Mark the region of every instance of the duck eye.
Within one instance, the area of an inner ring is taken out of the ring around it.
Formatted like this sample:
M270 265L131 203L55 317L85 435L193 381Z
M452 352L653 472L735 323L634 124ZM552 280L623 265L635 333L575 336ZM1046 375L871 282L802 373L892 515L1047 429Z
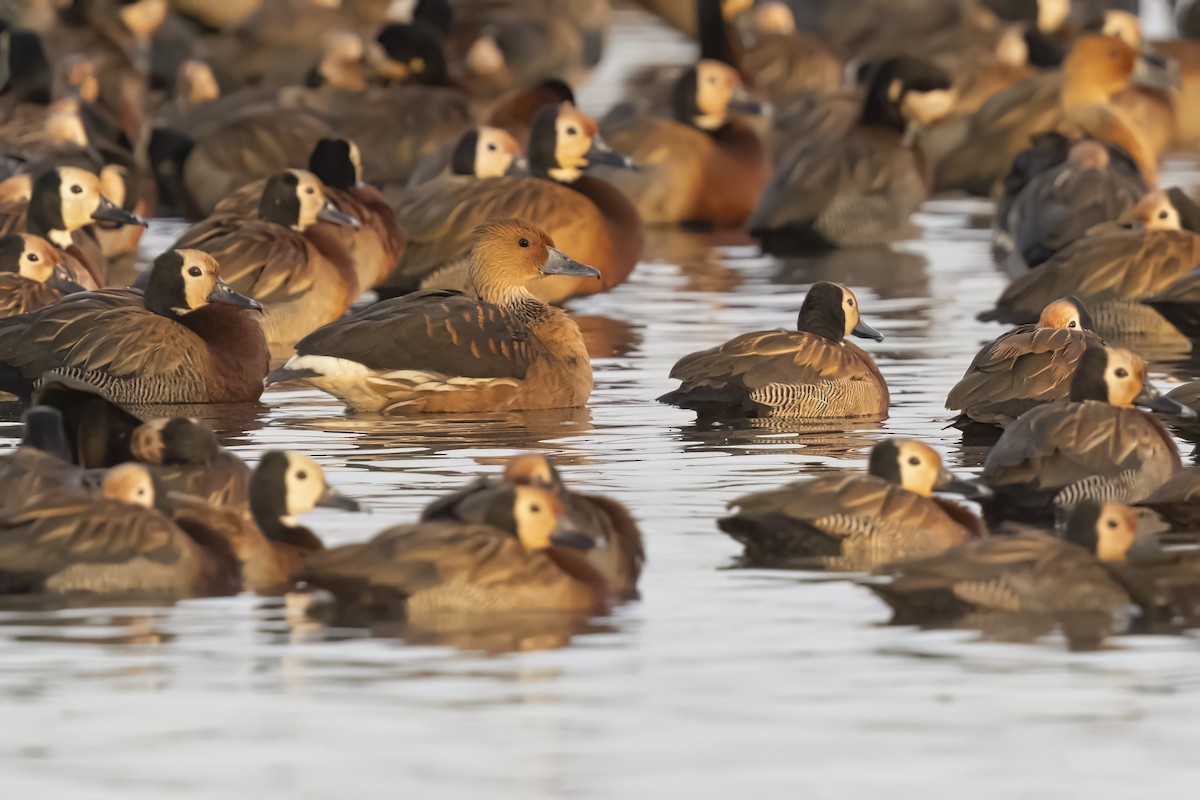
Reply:
M307 479L307 471L301 470L296 473L296 478L302 481Z
M1165 210L1163 210L1158 213L1158 218L1161 219L1167 219L1168 217L1168 212Z
M311 187L307 187L306 186L305 193L310 195L315 193L315 189L314 188L310 186Z
M31 262L39 262L39 257L35 254L31 253L27 255L27 260Z
M577 127L571 126L566 129L566 134L569 136L575 136L578 132Z
M530 511L533 513L540 513L542 509L539 504L534 504L530 506Z
M83 191L83 187L77 184L70 186L71 193L76 194L81 194Z
M917 466L921 464L921 459L915 456L911 456L908 460L908 463L913 466Z
M519 247L526 248L529 246L529 240L523 237L518 240Z
M847 299L846 303L848 307L853 307L855 303L853 299Z
M198 266L193 266L188 270L188 274L193 277L199 277L202 275L202 271Z
M1114 374L1119 378L1125 378L1129 375L1128 371L1124 368L1117 368Z
M486 149L490 152L494 152L498 149L497 148L495 144L488 144Z
M1073 320L1068 323L1068 328L1069 328L1073 329L1077 327L1077 322Z

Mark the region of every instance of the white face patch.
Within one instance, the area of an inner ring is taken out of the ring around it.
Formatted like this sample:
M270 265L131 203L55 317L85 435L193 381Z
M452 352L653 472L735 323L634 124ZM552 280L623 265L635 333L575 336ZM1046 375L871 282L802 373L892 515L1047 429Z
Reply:
M327 489L323 472L317 463L307 456L289 451L287 455L288 466L285 474L286 512L289 517L295 517L314 509Z
M319 222L317 216L325 205L326 199L321 182L315 175L304 170L289 170L298 177L296 192L299 200L300 210L296 227L301 231Z
M901 111L905 118L926 125L931 125L945 118L952 111L957 100L957 92L952 89L939 89L924 92L910 91L905 95L901 105Z
M60 179L59 196L63 221L67 232L77 230L91 224L93 215L99 207L101 194L99 177L85 170L72 167L60 167L59 172Z

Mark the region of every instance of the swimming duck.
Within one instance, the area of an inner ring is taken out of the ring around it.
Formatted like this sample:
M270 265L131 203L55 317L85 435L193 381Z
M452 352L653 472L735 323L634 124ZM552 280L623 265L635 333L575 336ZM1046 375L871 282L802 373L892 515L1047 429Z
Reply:
M1012 203L1000 227L1013 237L1015 254L1029 267L1039 266L1065 247L1080 238L1094 225L1118 219L1129 211L1146 192L1146 186L1135 165L1126 158L1112 158L1109 147L1095 140L1085 140L1072 145L1064 163L1032 178Z
M595 546L586 551L586 560L602 574L614 596L622 600L638 598L637 585L645 559L642 535L634 519L622 504L605 496L570 491L547 457L537 454L523 454L509 460L500 478L479 478L461 489L433 501L422 512L421 521L454 520L461 522L483 522L482 513L495 493L509 491L515 486L534 486L545 490L559 499L573 527L589 532L595 540Z
M111 469L103 479L101 499L77 492L49 492L35 496L28 504L0 515L0 593L10 595L41 594L72 598L92 598L136 596L167 600L185 597L232 594L241 589L240 568L230 542L212 536L194 538L154 508L155 492L150 474L142 465L128 464Z
M1200 467L1183 468L1173 475L1149 496L1135 505L1139 508L1149 509L1164 523L1169 530L1193 533L1200 529ZM1195 409L1176 389L1167 395ZM1197 386L1192 384L1189 392L1194 400Z
M177 492L198 498L215 507L222 508L248 509L251 471L242 459L221 447L212 429L200 421L182 417L167 417L150 420L135 428L129 438L129 451L132 459L147 466L155 480L157 490L163 494Z
M435 156L426 157L413 173L405 187L394 185L385 188L385 195L393 205L398 206L403 203L408 190L435 180L467 183L467 178L483 179L527 174L528 164L518 140L504 129L488 126L478 126L464 133L453 147Z
M925 444L909 439L889 439L872 447L867 474L850 473L825 476L738 498L729 504L737 513L717 521L720 528L746 547L742 562L748 566L821 568L858 572L898 558L934 554L986 533L980 519L967 509L932 495L937 490L976 496L980 487L961 480L943 468L940 456Z
M23 504L33 497L46 491L79 489L83 483L83 470L72 462L61 414L55 409L44 406L34 406L24 411L21 418L22 426L22 441L11 453L0 459L0 510L6 510Z
M1085 500L1072 512L1062 538L1039 530L1022 528L1010 535L999 535L963 544L928 557L899 561L882 566L879 571L892 577L891 582L865 584L893 608L895 624L944 624L976 612L1045 614L1087 612L1120 615L1131 602L1130 595L1109 569L1126 558L1137 534L1137 519L1126 505Z
M1048 304L1036 323L1018 326L983 347L947 397L946 408L961 411L954 423L956 427L965 428L975 423L1004 427L1033 407L1068 397L1070 384L1081 356L1089 344L1102 344L1101 338L1094 333L1092 319L1079 298L1065 297Z
M1022 324L1035 320L1044 305L1069 293L1084 299L1095 317L1099 305L1121 299L1148 300L1184 278L1200 259L1200 235L1180 229L1180 216L1165 193L1154 192L1143 197L1134 208L1130 225L1100 225L1057 253L1040 266L1014 281L1001 295L994 310L985 314L986 318Z
M817 418L886 417L889 405L887 384L869 354L844 339L850 335L882 341L883 336L861 319L859 305L852 291L838 283L818 282L810 288L801 307L795 332L782 329L744 334L724 344L683 357L673 366L670 377L681 381L681 387L657 399L710 416Z
M754 235L766 237L768 247L778 234L833 247L879 244L895 237L930 193L922 157L910 146L911 126L932 124L951 110L954 98L950 76L939 68L916 59L895 57L875 66L868 79L865 98L856 125L841 138L819 138L790 151L776 166L775 175L747 226Z
M128 404L239 402L254 401L260 396L269 358L259 321L246 310L262 308L256 301L237 293L220 278L220 265L208 254L193 250L171 250L156 258L144 294L137 290L108 290L70 295L52 305L23 316L0 320L0 389L25 398L46 374L63 374L99 388L111 401Z
M607 169L595 173L629 196L645 224L704 223L720 226L740 226L754 211L771 174L764 144L755 131L737 119L736 113L762 114L763 106L747 96L735 69L719 61L704 60L682 74L674 88L674 119L644 118L616 110L601 120L600 131L619 152L626 153L639 167L638 171Z
M642 252L643 232L637 210L614 186L584 173L591 164L631 167L634 162L610 149L599 134L596 123L571 105L545 106L536 113L529 150L529 167L533 177L507 177L466 183L433 181L409 193L396 210L409 236L409 246L404 259L388 284L392 292L423 288L463 288L467 279L465 258L474 228L490 219L508 216L536 221L564 251L601 271L602 279L544 281L530 288L534 295L547 302L558 302L573 296L606 290L623 282L634 268Z
M1130 87L1135 68L1141 58L1137 50L1116 37L1091 35L1078 38L1059 72L1040 74L997 94L981 108L964 131L962 143L937 163L935 186L938 190L963 190L986 197L994 183L1003 177L1013 160L1039 132L1057 131L1074 138L1091 138L1120 146L1130 155L1147 184L1154 185L1157 178L1157 158L1153 146L1142 130L1115 105L1112 99Z
M331 591L342 605L363 609L380 616L403 616L411 625L436 626L440 618L453 615L547 611L589 613L606 611L610 595L603 577L584 558L595 542L590 534L569 528L562 501L547 491L533 486L516 486L488 497L479 522L429 521L389 528L366 543L342 546L310 555L303 579L311 585Z
M360 226L332 223L326 231L340 239L344 249L352 258L359 289L364 291L374 287L390 274L404 253L405 239L391 207L379 190L363 181L361 160L357 144L347 139L322 139L317 144L308 161L308 170L320 180L326 200L338 211L360 222ZM247 218L257 216L267 181L263 179L245 185L217 204L214 214Z
M259 201L257 219L244 217L239 211L219 212L188 229L174 245L179 249L194 249L211 254L220 264L227 283L264 304L263 329L272 349L286 349L315 329L342 316L360 292L353 258L338 239L327 234L317 223L322 221L359 230L360 221L340 211L326 198L324 186L316 176L306 170L289 170L274 175L264 184Z
M1037 406L1010 423L986 459L981 481L993 490L993 496L981 501L988 519L1008 519L1039 524L1047 523L1085 499L1137 502L1149 495L1181 467L1179 451L1165 427L1153 416L1132 408L1135 404L1167 414L1192 416L1195 412L1161 394L1145 380L1146 370L1142 359L1125 349L1091 345L1082 354L1070 386L1069 399Z
M452 291L423 291L384 301L315 331L296 344L296 355L268 377L268 384L298 378L337 397L357 411L399 413L492 411L579 407L585 404L592 390L592 368L578 327L564 311L544 304L532 295L528 286L541 276L560 275L598 278L598 270L579 263L557 250L552 239L540 228L518 220L502 219L482 224L476 231L470 257L470 283L467 293Z
M242 588L247 591L272 592L290 587L299 576L309 555L324 549L323 543L312 531L297 522L297 517L318 507L335 508L353 512L362 510L360 504L329 486L319 465L308 456L294 452L273 451L266 453L249 480L248 489L249 508L242 504L222 505L209 498L190 496L182 488L171 493L163 506L176 524L190 532L214 531L233 544L242 569Z
M146 221L119 207L102 194L99 176L78 167L61 166L45 171L31 182L29 199L21 198L0 207L0 234L27 232L43 237L78 261L99 288L105 285L104 273L105 261L97 243L83 230L96 221L103 220L123 225L146 226Z
M10 234L0 238L0 317L9 317L30 312L50 304L67 294L84 290L73 280L65 262L64 254L41 237L30 234Z

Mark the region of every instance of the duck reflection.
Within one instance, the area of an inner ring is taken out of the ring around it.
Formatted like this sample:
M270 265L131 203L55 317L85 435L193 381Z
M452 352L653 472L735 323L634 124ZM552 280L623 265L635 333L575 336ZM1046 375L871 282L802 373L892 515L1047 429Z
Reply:
M770 447L773 453L801 455L811 457L861 462L865 452L885 435L883 422L864 420L822 420L818 421L774 418L762 419L749 418L716 421L699 419L693 424L676 428L686 451L718 451L734 455L759 455L764 447Z
M744 283L741 271L735 268L736 254L729 248L745 248L757 256L757 248L753 240L744 232L733 230L700 231L672 228L647 228L643 256L644 261L658 261L678 265L685 282L681 288L685 291L698 292L727 293L737 289Z
M583 336L586 348L591 359L620 358L639 350L643 341L640 327L625 321L599 315L574 316Z
M863 247L842 249L789 256L780 259L775 281L782 284L803 285L825 280L852 286L869 288L881 299L904 299L929 296L928 260L920 254L884 247Z

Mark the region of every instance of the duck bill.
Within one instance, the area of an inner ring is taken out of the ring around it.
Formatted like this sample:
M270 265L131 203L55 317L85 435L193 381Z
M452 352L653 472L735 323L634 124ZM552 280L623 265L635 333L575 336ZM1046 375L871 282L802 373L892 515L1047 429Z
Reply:
M968 498L981 498L991 496L991 491L986 486L957 476L946 469L941 469L933 488L936 491L961 495Z
M541 270L542 275L553 275L577 277L593 277L597 279L602 278L600 271L592 267L583 264L574 260L555 248L550 246L548 258Z
M355 230L359 230L361 226L360 221L356 218L339 210L327 201L317 215L317 219L323 221L331 223L338 226L351 228Z
M237 307L262 311L263 306L256 300L238 292L222 280L218 279L207 297L208 302L228 304Z
M74 281L66 268L62 265L55 267L50 277L46 281L46 285L62 294L71 294L86 291L86 288Z
M530 176L528 159L523 156L514 157L505 173L506 176L515 177L523 177Z
M1182 86L1182 82L1178 63L1173 60L1153 53L1139 52L1136 60L1131 78L1131 82L1136 85L1168 93L1179 90Z
M1133 399L1133 404L1162 414L1187 419L1195 419L1197 415L1195 410L1169 397L1164 396L1153 386L1147 383L1143 385L1141 392Z
M855 337L874 340L881 343L885 339L878 331L868 324L860 319L852 329L851 334Z
M148 223L145 219L118 206L101 194L99 205L92 215L92 219L96 221L104 221L116 223L120 225L130 225L147 227Z
M357 501L327 486L325 490L315 504L319 507L333 508L353 512L359 512L363 510L363 505Z
M615 151L598 135L593 140L591 146L584 156L589 165L605 165L620 168L636 170L637 166L631 158Z
M727 106L730 110L737 113L754 116L770 116L773 111L771 104L761 102L753 99L744 89L738 88Z
M552 546L584 551L594 549L597 544L595 539L579 531L560 529L551 535L550 542Z

